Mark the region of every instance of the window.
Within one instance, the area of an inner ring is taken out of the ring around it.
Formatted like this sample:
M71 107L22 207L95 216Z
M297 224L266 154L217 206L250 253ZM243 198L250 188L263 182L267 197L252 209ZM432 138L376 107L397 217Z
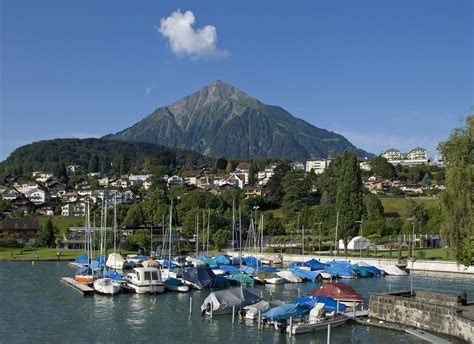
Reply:
M145 271L144 274L145 277L143 278L148 281L151 280L151 272L149 271Z
M140 276L139 272L136 272L136 277L139 282L140 280Z
M157 281L158 280L159 280L158 276L158 272L157 271L153 271L152 274L152 279Z

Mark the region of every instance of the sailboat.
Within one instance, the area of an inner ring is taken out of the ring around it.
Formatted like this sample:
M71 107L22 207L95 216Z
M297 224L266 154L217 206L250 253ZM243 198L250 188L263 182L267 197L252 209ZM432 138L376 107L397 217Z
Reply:
M85 238L86 254L87 262L81 268L76 271L74 279L78 282L85 283L92 283L95 277L93 269L90 267L92 262L92 253L91 236L90 219L90 215L89 202L87 202L86 209L86 227Z
M172 198L170 207L169 230L168 255L168 260L164 260L164 264L163 264L161 273L164 278L164 283L167 290L179 292L185 292L189 291L189 286L185 285L181 279L177 278L178 277L176 272L172 270L172 265L176 265L172 261L172 216L173 200Z
M109 277L105 277L106 271L105 263L102 270L102 277L101 277L94 281L93 286L96 291L102 294L111 295L115 294L120 292L121 286L118 282ZM101 237L100 256L105 255L107 242L106 243L107 236L106 232L107 226L107 194L108 193L104 192L103 201L103 213L101 227Z

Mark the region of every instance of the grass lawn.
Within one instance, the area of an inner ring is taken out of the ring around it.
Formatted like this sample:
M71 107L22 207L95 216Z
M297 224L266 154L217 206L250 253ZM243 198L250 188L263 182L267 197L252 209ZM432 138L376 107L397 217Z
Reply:
M407 204L409 199L413 200L417 203L421 203L427 208L431 208L437 206L439 202L438 198L429 198L423 197L415 198L393 197L380 197L386 214L398 214L399 217L403 218L407 218Z
M414 257L421 260L429 259L444 260L450 260L446 254L446 250L443 248L434 248L432 249L428 248L426 249L415 249L414 253ZM385 251L381 252L380 251L376 253L378 256L387 257L390 255L389 251ZM392 249L392 258L397 258L398 254L398 249ZM402 250L402 257L407 257L408 250ZM424 252L424 257L419 257L420 252Z
M84 219L80 218L73 218L55 217L51 217L52 222L54 227L58 228L60 237L63 237L66 233L70 226L71 227L83 227L84 225ZM44 227L50 217L39 217L38 219L40 223L41 227Z
M0 260L25 260L29 261L31 260L35 260L36 254L38 252L38 260L53 260L57 259L57 248L40 248L36 249L34 248L30 249L22 248L0 248ZM63 260L73 260L85 252L82 250L68 250L60 249L61 254L60 259ZM131 254L135 254L138 252L124 251L119 251L122 255ZM94 256L99 255L99 251L94 252Z

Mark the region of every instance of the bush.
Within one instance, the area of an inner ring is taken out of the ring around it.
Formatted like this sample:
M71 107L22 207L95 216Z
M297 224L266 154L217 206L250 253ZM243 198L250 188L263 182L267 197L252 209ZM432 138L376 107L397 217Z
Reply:
M420 259L422 259L426 258L426 252L424 250L420 250L416 252L416 257Z
M10 248L18 247L22 246L18 244L15 238L11 235L4 235L4 236L0 238L0 247L8 247Z

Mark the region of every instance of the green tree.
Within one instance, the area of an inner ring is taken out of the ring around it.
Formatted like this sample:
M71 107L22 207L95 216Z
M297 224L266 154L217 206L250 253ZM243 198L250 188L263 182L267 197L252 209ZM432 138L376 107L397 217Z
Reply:
M445 184L446 188L441 195L441 201L444 218L444 225L442 228L442 233L446 243L453 255L459 263L469 266L474 259L473 253L474 249L474 234L472 201L474 193L472 179L474 167L474 116L467 116L466 122L466 126L462 128L457 128L453 130L448 140L441 143L438 148L442 154L444 158L446 169L446 177Z
M271 203L277 205L281 205L283 198L282 182L283 178L291 169L289 165L285 163L277 165L272 176L269 180L265 188L267 197Z
M35 240L35 246L42 247L55 247L55 228L54 228L52 220L51 221L50 217L46 223L37 234Z
M128 250L135 250L140 249L147 253L150 248L150 244L151 240L150 231L146 229L141 229L136 231L132 234L128 236L126 241L125 244L125 248Z
M339 180L337 185L336 204L336 208L339 213L339 234L344 243L345 251L347 255L347 245L350 239L358 234L359 228L358 221L362 218L363 210L362 196L363 192L359 166L358 164L357 157L354 153L346 151L342 156L341 167L339 174Z
M219 229L212 237L212 239L215 245L219 250L225 247L227 243L231 238L231 233L229 230Z
M287 209L292 212L294 212L300 209L304 206L309 205L311 201L311 184L304 171L298 170L290 170L282 179L282 184L283 196L282 205Z
M88 172L91 173L95 173L99 171L99 160L96 154L93 154L90 159L89 161L88 168Z
M139 202L132 204L128 209L127 214L122 224L126 227L134 227L143 226L145 223L145 219L143 210L140 202Z
M386 179L389 179L395 177L396 173L394 166L390 163L389 163L387 159L381 156L377 156L371 160L369 164L372 169L372 172L376 175Z
M366 215L365 219L370 221L371 220L378 220L384 217L384 208L382 203L379 197L376 195L370 193L365 195L363 200L366 211Z

